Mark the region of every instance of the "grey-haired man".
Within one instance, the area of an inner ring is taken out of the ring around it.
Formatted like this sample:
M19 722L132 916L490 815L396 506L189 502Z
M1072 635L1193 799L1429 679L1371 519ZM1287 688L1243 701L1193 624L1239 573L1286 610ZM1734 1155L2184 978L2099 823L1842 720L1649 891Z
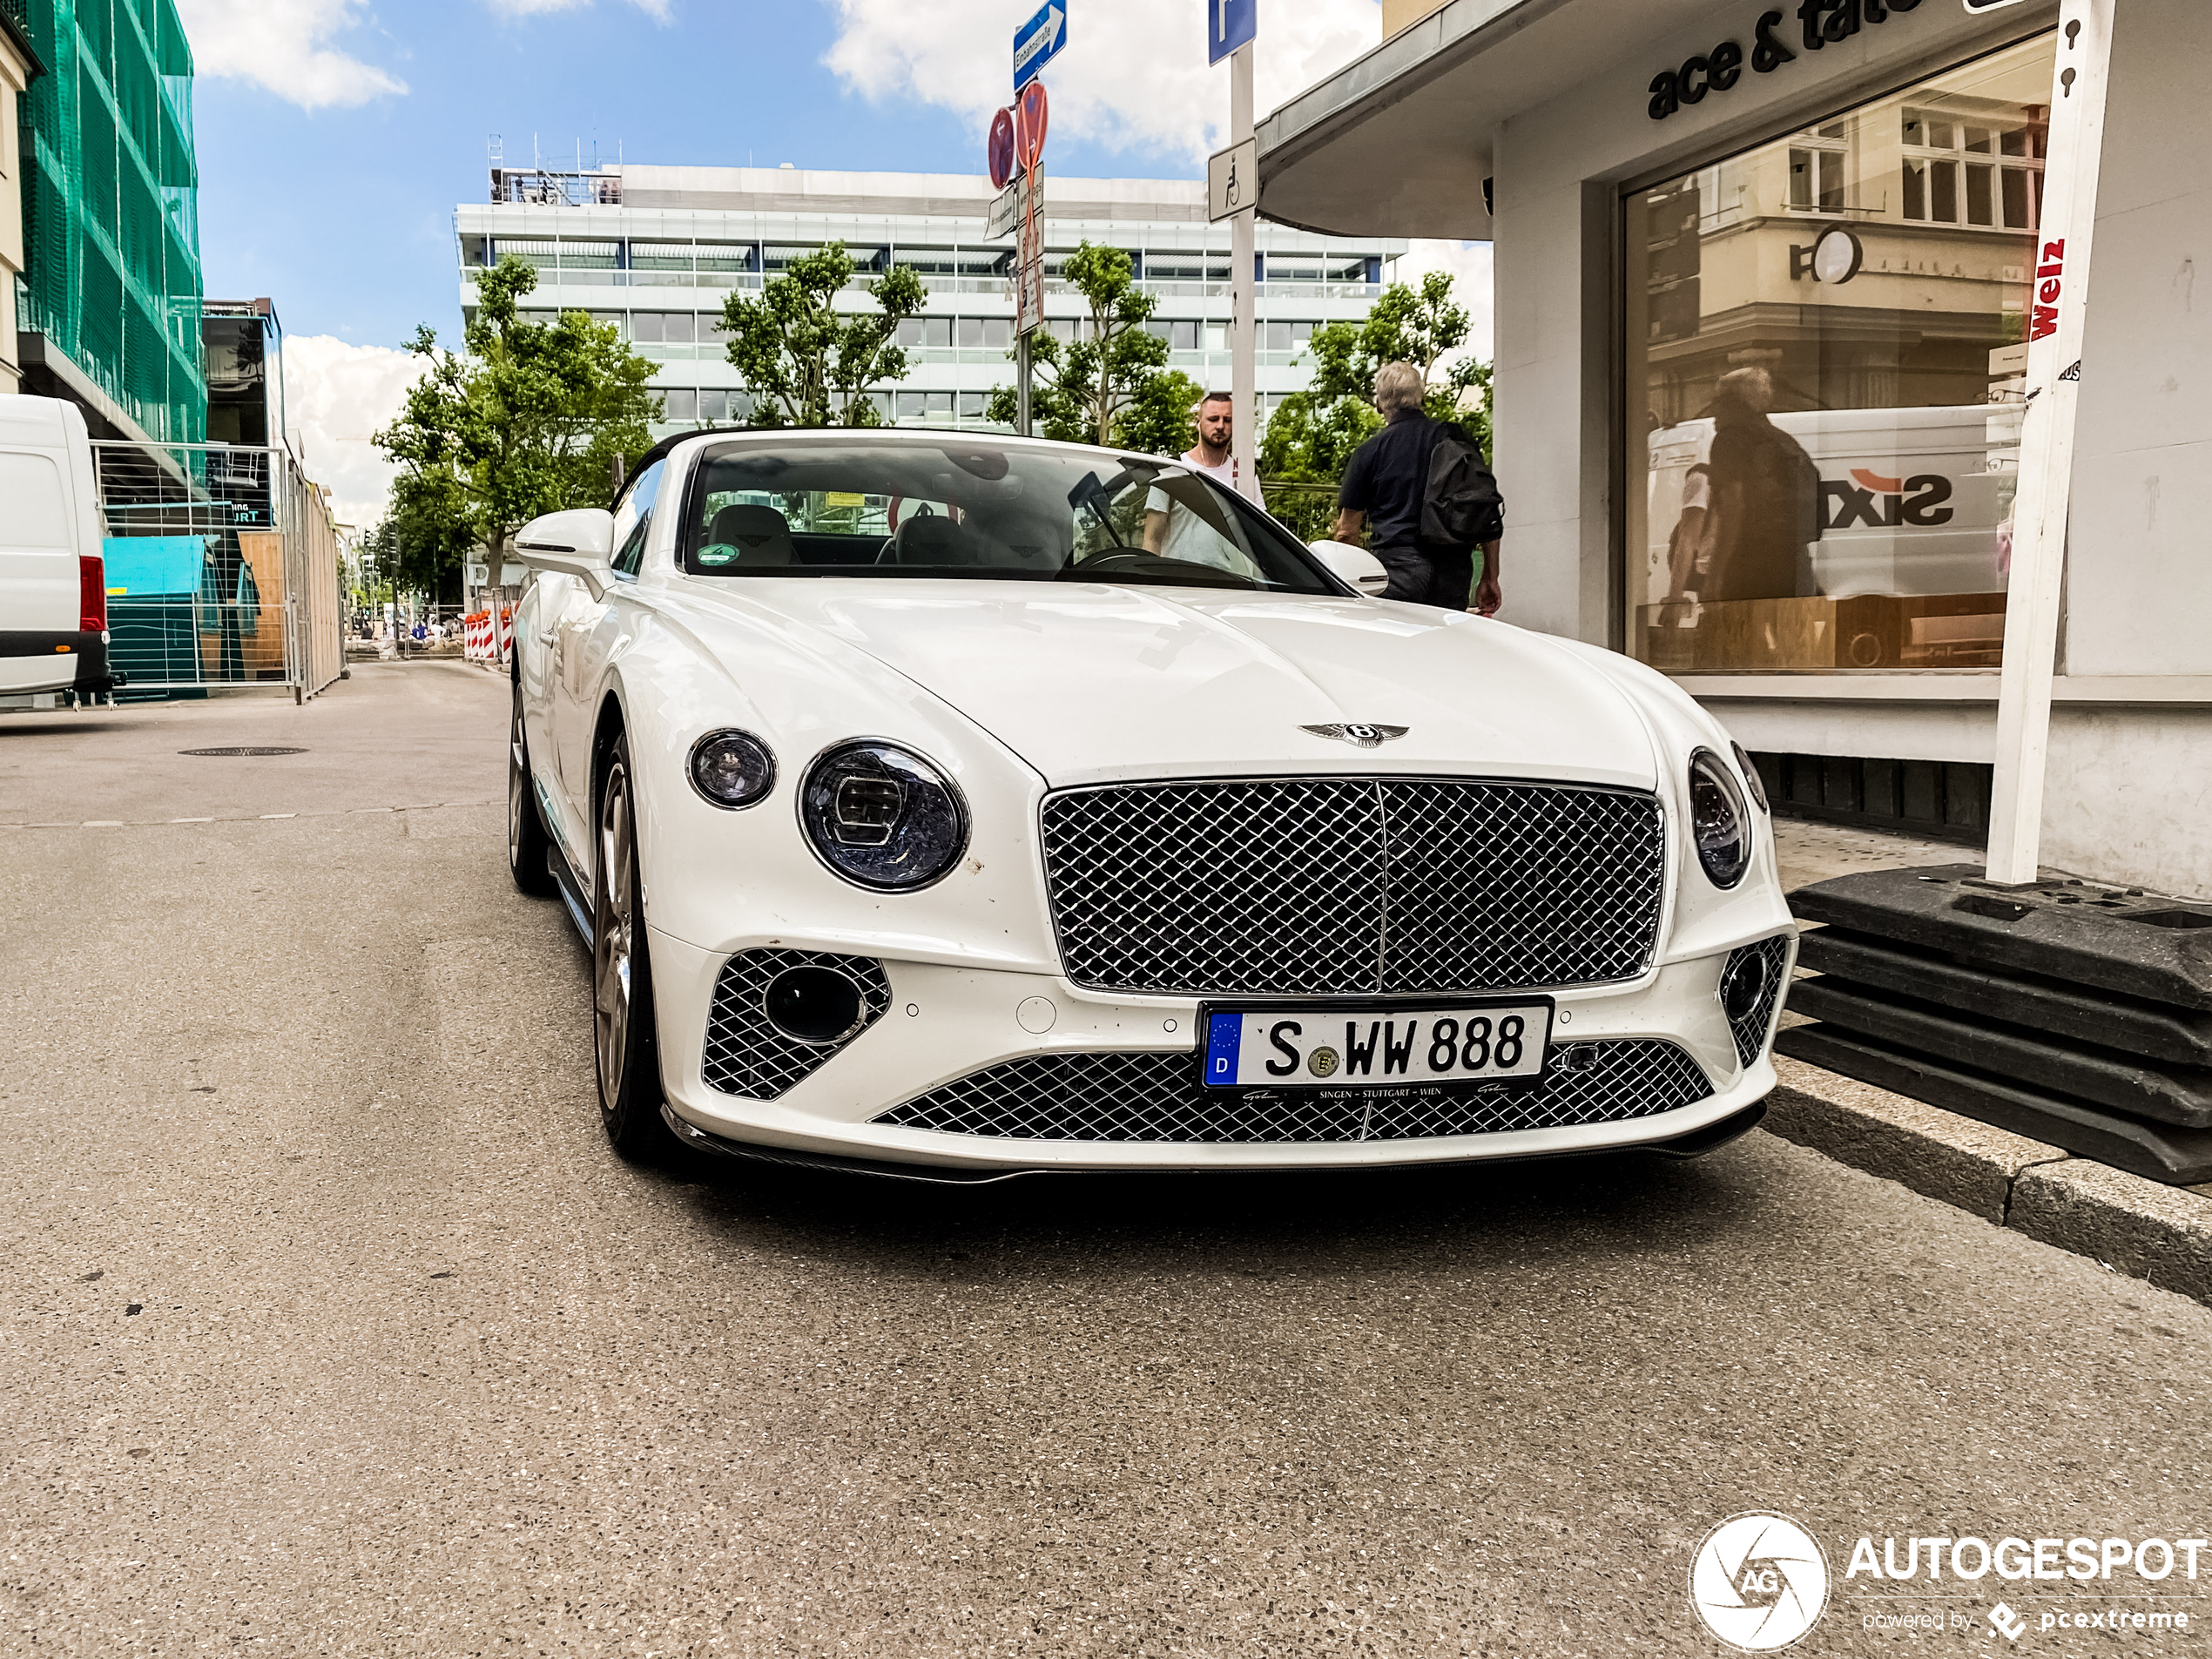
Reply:
M1354 452L1343 477L1333 538L1359 546L1363 520L1372 525L1372 551L1391 574L1383 597L1465 610L1472 605L1485 617L1494 615L1503 603L1499 577L1501 536L1480 543L1484 565L1477 585L1471 546L1448 546L1424 540L1420 533L1432 458L1439 441L1448 436L1470 448L1480 465L1480 448L1462 427L1430 419L1422 410L1424 382L1420 371L1409 362L1385 364L1374 377L1374 401L1387 424Z

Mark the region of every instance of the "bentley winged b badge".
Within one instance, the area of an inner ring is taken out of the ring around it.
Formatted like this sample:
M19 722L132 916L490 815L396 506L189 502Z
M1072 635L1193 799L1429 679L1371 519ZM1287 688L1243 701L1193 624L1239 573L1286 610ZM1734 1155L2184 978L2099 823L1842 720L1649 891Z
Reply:
M1317 736L1345 742L1365 749L1378 748L1382 743L1403 737L1410 728L1406 726L1361 723L1329 723L1302 725L1300 729Z

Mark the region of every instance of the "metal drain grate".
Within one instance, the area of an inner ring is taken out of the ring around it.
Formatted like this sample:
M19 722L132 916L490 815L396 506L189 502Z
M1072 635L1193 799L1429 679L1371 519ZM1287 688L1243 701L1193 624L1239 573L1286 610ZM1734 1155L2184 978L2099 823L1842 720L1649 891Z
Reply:
M307 748L281 746L234 746L185 750L178 752L183 755L192 756L242 758L282 756L307 752Z

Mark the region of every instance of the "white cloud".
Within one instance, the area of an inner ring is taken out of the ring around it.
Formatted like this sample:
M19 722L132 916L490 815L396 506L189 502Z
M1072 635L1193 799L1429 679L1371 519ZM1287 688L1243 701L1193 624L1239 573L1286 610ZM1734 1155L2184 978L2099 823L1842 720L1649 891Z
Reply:
M288 421L308 476L333 490L333 507L340 522L366 529L383 516L390 483L399 469L370 444L370 436L400 413L407 389L420 375L423 363L413 354L388 347L354 345L329 335L294 336L284 341L284 361Z
M1229 116L1229 70L1206 63L1205 6L1200 0L1122 0L1112 8L1080 11L1071 19L1069 44L1049 71L1051 132L1122 151L1197 163L1220 145ZM983 170L982 138L993 111L1010 101L1012 30L1035 10L1035 0L977 4L974 0L828 0L839 16L839 33L824 62L854 90L873 99L910 98L955 111L976 132L975 171ZM1369 49L1380 38L1380 12L1375 0L1300 0L1268 10L1255 64L1257 117Z
M1401 257L1386 274L1388 280L1417 287L1426 272L1441 270L1454 276L1453 300L1469 313L1470 329L1466 351L1446 359L1447 363L1467 353L1483 361L1494 357L1493 243L1427 239L1413 239L1406 255Z
M199 76L233 78L249 81L306 110L358 105L381 96L407 93L407 84L388 72L328 46L326 41L355 24L354 0L179 0Z

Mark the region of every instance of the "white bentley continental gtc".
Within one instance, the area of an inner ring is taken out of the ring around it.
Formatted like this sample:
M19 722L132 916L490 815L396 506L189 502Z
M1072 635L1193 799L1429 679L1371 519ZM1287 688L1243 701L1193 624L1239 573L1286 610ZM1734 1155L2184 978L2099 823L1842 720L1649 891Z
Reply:
M1300 1169L1425 1164L1639 1148L1694 1156L1750 1128L1776 1080L1768 1051L1796 948L1758 779L1722 728L1663 678L1615 653L1471 616L1366 597L1379 566L1354 548L1304 544L1259 510L1173 462L1098 448L948 432L695 433L649 453L613 508L544 516L516 537L533 577L516 619L509 852L523 892L561 896L591 948L598 1090L606 1132L626 1156L677 1140L705 1151L956 1182L1043 1170Z

